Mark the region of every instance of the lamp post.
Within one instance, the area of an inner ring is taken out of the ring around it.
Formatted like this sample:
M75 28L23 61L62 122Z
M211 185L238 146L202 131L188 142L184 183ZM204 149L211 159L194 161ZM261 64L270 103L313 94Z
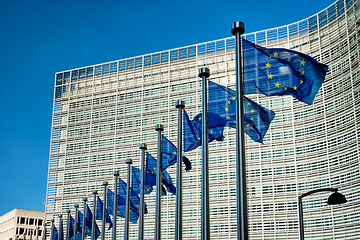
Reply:
M322 189L318 189L310 191L299 196L298 197L298 214L299 230L300 240L304 240L304 230L303 217L303 213L302 198L310 195L315 193L327 191L334 192L334 193L330 195L328 199L327 204L332 205L342 204L348 202L343 194L337 192L339 188L320 188Z

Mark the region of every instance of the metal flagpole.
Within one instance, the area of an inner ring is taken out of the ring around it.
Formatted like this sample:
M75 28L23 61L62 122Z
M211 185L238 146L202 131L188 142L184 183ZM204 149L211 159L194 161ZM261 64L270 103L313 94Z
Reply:
M125 219L124 239L124 240L128 240L129 238L129 233L130 215L130 202L131 192L130 188L131 180L131 168L132 160L130 159L126 159L126 164L128 165L127 174L127 183L126 200Z
M77 224L78 218L78 209L79 205L78 204L74 204L75 210L75 217L74 221L75 219L74 228L74 239L76 240L77 238L77 234L78 230L77 228L78 222Z
M85 197L83 198L84 204L83 216L82 223L82 238L80 239L84 240L85 239L85 235L86 227L85 229L86 225L85 227L86 223L86 219L87 203L87 198Z
M51 224L50 239L51 240L53 240L54 228L54 219L52 219L50 220ZM23 239L25 240L25 238Z
M177 147L178 151L177 152L177 166L176 187L176 199L175 220L175 239L178 240L182 240L182 154L183 150L182 143L182 133L183 127L182 120L183 110L185 107L185 101L179 100L175 102L175 106L178 110L178 128Z
M144 202L145 188L145 170L146 172L145 163L145 151L147 150L147 146L145 143L141 143L139 147L141 150L141 177L140 182L141 180L140 193L140 210L138 234L138 240L143 240L144 236L144 220L145 206Z
M112 240L116 240L116 233L117 215L117 211L118 193L118 185L119 171L114 171L113 176L114 174L115 179L114 190L114 197L113 214L113 227L112 236Z
M66 210L67 214L67 224L66 231L65 240L69 240L69 236L70 222L70 210L68 209Z
M47 233L47 227L46 229L47 224L44 220L43 227L43 240L46 240L47 236L46 237ZM16 235L16 240L18 240L18 235Z
M103 206L102 213L102 225L101 236L101 240L105 240L105 227L107 211L106 212L107 204L107 188L108 182L106 181L103 182L104 190Z
M208 105L207 94L207 79L210 75L210 70L207 68L200 68L199 71L199 75L202 79L202 170L201 193L201 240L210 240L210 227L209 194L209 176L208 145L208 108L207 103Z
M237 240L248 240L248 221L247 198L246 168L245 154L244 121L243 96L242 64L241 49L241 35L245 32L244 23L237 21L232 24L232 28L231 33L235 35L236 45L236 91L237 97L236 122L236 178L237 200Z
M29 236L30 234L29 240L32 240L33 229L32 231L30 228L29 232Z
M154 129L158 132L157 161L157 165L156 186L156 201L155 222L155 240L160 240L161 238L161 188L162 168L162 131L164 130L164 126L161 124L157 124Z
M58 215L59 219L59 223L58 234L58 240L63 240L63 230L61 226L62 224L62 215L60 214Z
M39 232L39 226L36 226L36 240L38 240Z
M93 190L92 192L94 196L93 205L93 213L91 221L92 221L91 234L91 239L94 240L95 240L95 233L96 231L95 226L96 222L95 221L96 208L96 204L97 198L96 200L97 194L97 190Z

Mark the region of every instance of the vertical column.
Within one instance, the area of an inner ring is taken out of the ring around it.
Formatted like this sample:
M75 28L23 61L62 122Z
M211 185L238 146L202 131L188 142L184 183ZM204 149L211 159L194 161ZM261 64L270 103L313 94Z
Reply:
M237 96L236 98L237 102L236 117L236 178L237 200L237 239L246 240L248 239L248 221L247 198L246 168L245 154L244 121L243 96L242 70L241 47L241 35L245 32L244 23L240 22L233 22L232 27L231 33L235 35L236 47L236 92Z
M304 240L304 231L303 218L303 214L302 197L300 196L298 196L298 216L299 232L299 238L300 240Z
M175 106L178 110L178 128L177 147L178 151L177 152L177 166L176 187L176 199L175 220L175 240L182 240L182 154L183 150L182 141L183 143L182 134L183 127L182 120L183 110L185 107L185 101L179 100L177 100Z
M145 143L141 143L139 147L141 150L141 173L141 177L140 182L141 180L140 193L140 208L139 225L138 236L138 240L143 240L144 238L144 222L145 204L144 200L145 190L145 175L146 171L145 162L145 151L147 150L147 146Z
M209 176L208 145L208 115L207 84L207 79L210 75L210 70L207 68L200 68L199 71L199 75L202 79L202 166L201 197L201 240L210 240L210 217L209 196Z
M126 200L125 221L124 238L125 240L129 240L129 233L130 215L130 206L131 188L130 190L131 182L131 168L132 160L130 159L126 159L126 164L128 165L127 174L127 183Z
M103 204L102 215L102 225L101 236L101 240L105 240L105 227L107 215L107 190L108 182L106 181L103 182L104 190Z
M114 171L113 176L114 174L115 179L114 190L114 198L113 215L113 227L112 236L112 240L116 240L116 234L117 216L117 212L118 194L118 185L119 171Z
M87 198L85 197L83 198L84 206L83 212L82 227L82 240L86 239L85 238L86 228L86 220L87 204Z
M164 130L164 126L161 124L155 125L155 129L158 133L157 160L157 164L156 185L156 197L155 228L155 240L160 240L161 238L161 188L162 168L162 131Z
M50 240L53 240L54 238L54 219L51 219L50 222L51 222L50 226L51 224L50 238ZM25 240L25 234L24 236L24 240Z
M77 227L78 223L77 225L78 217L78 209L79 205L78 204L74 204L75 210L75 218L74 231L74 235L73 235L75 240L77 239L77 234L78 230Z
M67 226L66 231L65 240L69 240L69 236L70 224L70 210L68 209L66 210L67 214Z
M96 239L95 234L96 234L96 230L95 226L96 224L95 220L96 208L96 204L97 198L96 200L97 194L97 190L96 190L92 191L92 192L94 196L93 201L93 212L91 220L92 224L91 229L91 239L94 240Z
M59 223L58 234L58 240L63 240L63 227L62 218L62 214L60 214L58 215L59 219Z

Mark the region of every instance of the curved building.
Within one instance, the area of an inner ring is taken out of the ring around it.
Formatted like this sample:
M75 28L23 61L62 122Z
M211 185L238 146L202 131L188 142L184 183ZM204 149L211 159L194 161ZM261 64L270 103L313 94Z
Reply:
M277 97L249 96L263 106L275 111L276 116L262 144L256 143L246 137L246 149L248 192L249 228L250 239L297 239L299 235L297 207L297 196L311 190L326 187L336 187L346 196L348 203L329 207L325 202L330 193L315 194L303 199L305 232L306 239L360 239L360 169L359 165L360 111L360 0L339 0L319 13L301 21L289 25L243 35L247 39L262 46L288 48L308 54L330 67L325 80L312 105L300 102L289 96ZM155 156L157 135L154 126L161 122L165 127L164 135L176 144L177 117L176 100L186 100L186 110L191 118L201 111L201 82L197 75L199 67L207 66L210 70L210 80L231 88L235 85L235 41L233 37L87 67L56 73L52 130L46 208L46 218L49 219L69 209L74 213L74 204L79 203L82 210L82 198L88 196L92 200L92 190L98 190L102 196L103 180L109 181L109 188L114 189L113 170L120 170L120 177L126 180L126 168L125 159L131 158L136 166L140 165L140 143L147 143L149 152ZM210 175L210 203L211 239L236 239L235 134L235 129L226 129L224 142L209 143ZM201 148L185 154L192 161L193 169L183 174L183 239L200 239ZM162 239L173 239L175 230L175 195L162 196ZM155 192L145 197L149 212L145 218L145 239L154 239ZM130 238L137 238L137 224L130 224ZM118 233L123 237L124 219L119 219ZM175 166L171 166L168 171L175 181ZM107 237L111 237L111 231L107 231Z

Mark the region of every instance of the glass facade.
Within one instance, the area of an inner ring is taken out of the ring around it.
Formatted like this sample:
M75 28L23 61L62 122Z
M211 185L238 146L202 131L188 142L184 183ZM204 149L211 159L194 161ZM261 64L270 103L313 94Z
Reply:
M290 97L269 97L258 95L248 96L263 106L275 111L276 115L262 145L246 138L246 150L248 189L249 229L250 239L298 239L297 196L310 190L325 187L338 187L348 200L346 204L339 206L327 206L326 200L330 193L320 193L303 198L305 233L306 239L360 239L360 169L359 165L360 111L360 69L359 65L360 33L360 0L339 0L321 12L306 19L289 25L243 35L247 39L265 47L281 47L303 52L328 65L329 69L324 83L311 106ZM159 122L165 126L164 135L176 144L177 118L176 100L185 100L186 110L191 118L201 111L201 79L197 77L198 69L205 66L210 69L210 80L234 89L235 81L235 40L231 37L214 41L122 60L56 73L46 207L46 219L50 219L68 209L74 210L73 204L78 203L82 209L82 198L88 196L92 206L92 190L99 190L101 198L104 180L108 181L110 189L114 187L113 170L119 170L121 179L127 180L125 159L131 158L137 168L140 164L140 143L147 143L149 152L155 157L157 133L154 128ZM236 239L235 133L235 129L225 129L225 142L214 142L209 145L209 151L211 236L215 239ZM183 174L183 229L184 239L200 239L201 148L186 154L192 163L193 169ZM175 230L175 196L169 194L162 198L162 238L173 239ZM150 240L154 237L155 192L145 198L149 212L145 217L145 237ZM138 224L130 224L130 238L137 238ZM118 233L123 237L124 219L118 219ZM167 169L175 182L176 166Z

